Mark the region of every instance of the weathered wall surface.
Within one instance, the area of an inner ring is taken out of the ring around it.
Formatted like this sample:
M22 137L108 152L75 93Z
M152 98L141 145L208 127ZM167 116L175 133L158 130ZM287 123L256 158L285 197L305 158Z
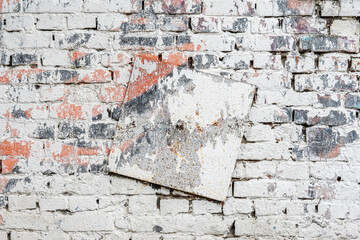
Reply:
M1 165L0 188L0 239L202 239L360 239L360 185L359 74L360 70L359 33L360 0L325 1L305 0L109 0L1 0L0 71L0 155ZM105 167L115 128L130 76L133 58L137 52L148 52L151 57L180 64L184 63L193 68L256 85L258 90L238 159L227 201L223 204L106 173Z

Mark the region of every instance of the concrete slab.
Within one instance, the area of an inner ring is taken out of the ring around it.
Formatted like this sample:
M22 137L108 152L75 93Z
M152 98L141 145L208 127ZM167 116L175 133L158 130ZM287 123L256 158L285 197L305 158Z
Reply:
M251 107L255 92L255 86L175 65L170 61L153 59L145 57L137 57L135 61L125 103L121 110L119 121L109 158L108 170L119 174L221 201L225 201L243 134L243 125Z

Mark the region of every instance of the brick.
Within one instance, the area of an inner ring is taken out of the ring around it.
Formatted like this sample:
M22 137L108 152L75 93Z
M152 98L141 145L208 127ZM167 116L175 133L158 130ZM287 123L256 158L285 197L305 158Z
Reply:
M331 25L330 28L331 35L340 36L350 36L359 35L359 30L360 26L358 21L354 20L334 20Z
M68 29L95 29L97 25L96 20L96 16L90 15L70 15L68 16L67 17L67 23Z
M211 68L218 67L219 63L218 57L216 55L212 54L196 54L193 58L193 63L196 68L201 69L207 69Z
M264 52L255 52L253 56L253 66L254 68L265 69L281 69L283 66L281 60L281 55L277 54L273 54Z
M282 179L290 179L294 180L309 179L309 168L306 163L285 162L284 162L283 162L279 164L277 170L277 177L278 177Z
M35 129L32 133L29 134L30 137L40 139L54 139L55 137L55 131L57 127L54 123L48 122L44 123L39 123L35 124L37 125Z
M351 66L350 70L352 71L359 72L360 70L360 58L352 58L351 62Z
M165 16L162 18L162 22L160 27L162 31L176 32L180 32L188 30L188 26L189 26L188 22L188 18L184 16Z
M133 196L129 197L129 203L128 208L130 213L135 214L139 214L144 215L149 214L153 214L158 212L157 205L157 197L154 195L139 195L137 196Z
M21 2L14 0L10 1L7 1L2 3L0 9L0 13L8 13L19 12L21 9Z
M355 121L355 112L348 110L349 111L333 110L320 110L312 109L310 110L295 110L294 115L294 119L295 123L300 124L314 125L318 124L332 126L337 126L352 123Z
M303 50L308 50L316 52L330 52L337 51L354 52L358 51L358 40L346 37L314 36L308 36L306 37L300 37L300 49Z
M75 2L67 0L54 1L40 0L36 2L30 2L26 4L24 4L24 12L29 13L45 13L49 12L54 13L65 13L80 12L82 5L80 2Z
M242 33L246 32L249 27L249 22L247 18L231 17L225 17L227 18L222 18L221 22L222 22L221 28L223 31L227 31L237 33Z
M30 48L46 48L50 47L51 35L50 33L34 33L12 32L4 32L2 36L2 42L3 46L9 49Z
M348 70L350 59L350 57L345 55L336 54L326 54L319 57L318 66L319 64L319 70L324 71L333 71L344 72Z
M251 50L256 51L290 51L295 50L296 46L296 42L294 38L290 36L263 36L257 35L259 36L252 36Z
M265 125L259 124L257 125L251 126L247 128L244 134L244 138L245 137L247 141L270 141L274 138L274 134L270 126L269 125Z
M59 226L63 231L76 232L99 231L112 231L114 227L114 220L111 215L107 214L81 213L83 214L66 215L59 218Z
M262 34L269 33L282 33L283 31L282 29L280 20L276 18L255 18L253 19L252 20L252 25L251 32L254 33L264 33Z
M55 37L57 40L59 44L59 48L62 49L75 49L81 47L91 48L98 49L104 49L109 47L109 40L107 35L100 33L69 33L64 36L65 35L60 35Z
M141 15L131 15L129 21L129 27L131 32L148 32L155 31L156 29L157 16L151 15L139 14Z
M96 124L92 124L89 129L89 136L90 138L99 139L112 139L114 136L116 126L115 124L107 123L98 123Z
M140 12L142 6L140 0L125 0L120 2L115 0L107 0L99 2L100 1L94 0L85 0L84 3L84 12L105 12L110 11L110 12L131 13L136 13Z
M313 18L297 17L293 17L291 18L285 18L283 21L283 31L287 33L299 33L297 34L306 33L322 34L326 34L328 33L326 20L319 18Z
M340 10L339 15L342 16L360 16L360 4L358 1L348 0L341 0L340 3Z
M64 100L67 94L68 90L68 88L64 85L57 85L53 86L43 85L38 89L39 95L39 100L43 102L47 102L58 101Z
M41 57L42 61L42 65L47 66L70 66L70 60L68 56L68 52L66 51L62 51L56 50L54 51L45 51L43 52Z
M10 195L9 197L8 195L8 207L10 211L24 210L29 209L36 209L36 207L37 197L35 196L14 195Z
M176 214L189 212L189 201L185 199L161 199L160 202L160 210L161 214L165 214L163 215L170 214L174 215Z
M93 52L83 51L73 51L69 54L71 62L75 67L81 67L97 65L98 61L98 58L97 53Z
M341 106L342 100L342 95L340 94L317 94L318 102L318 104L322 107L337 107Z
M63 15L40 15L37 17L36 28L39 30L61 30L65 29L66 25L66 17Z
M207 33L212 32L219 32L220 30L220 19L215 17L209 17L203 16L205 17L201 17L195 16L197 17L191 17L191 28L193 32Z
M260 160L267 159L265 160L277 159L275 160L289 159L290 155L289 148L289 144L287 143L276 143L276 144L264 142L258 142L256 143L250 143L242 144L241 148L241 152L238 155L238 159L243 160Z
M10 101L17 102L36 102L37 98L36 89L34 85L25 85L23 86L15 87L10 87L7 92L7 96Z
M252 72L237 72L233 74L232 79L233 79L245 82L256 85L260 90L268 89L275 90L273 89L282 90L291 88L291 77L289 74L285 74L277 72L258 71L254 73Z
M41 238L41 237L38 233L30 232L16 232L12 231L10 235L11 239L19 240L23 239L34 240L40 240Z
M75 196L69 198L69 208L71 212L75 212L92 211L98 209L97 197L85 197L79 196L81 197Z
M164 0L145 0L144 7L145 5L145 12L157 13L174 14L193 14L200 13L202 8L201 5L201 1L197 0L191 0L187 1L183 0L178 1Z
M41 211L51 211L64 210L68 210L69 208L67 199L64 197L52 197L48 196L50 197L43 197L39 199L39 206Z
M83 138L83 137L85 133L85 125L82 123L65 123L65 122L59 124L58 133L58 137L59 139L74 138Z
M254 208L257 216L274 216L284 214L284 213L286 209L286 205L290 202L287 200L270 200L260 199L256 199L254 202Z
M22 212L8 212L10 213L6 213L2 214L3 219L6 219L6 222L4 226L5 227L9 229L31 230L42 231L47 231L47 228L50 224L45 217L37 214Z
M290 55L291 56L287 56L285 64L286 68L289 72L296 73L301 73L303 72L310 73L315 71L315 56L313 55L298 56Z
M289 108L281 108L277 106L268 106L266 107L253 107L252 111L251 111L249 116L249 120L255 122L260 122L264 123L269 122L274 122L283 123L291 121L291 109Z
M115 46L117 49L121 49L126 50L124 49L134 50L155 49L158 43L158 41L160 41L158 36L148 36L144 37L136 35L131 36L127 35L129 36L119 36L119 38L115 39ZM170 45L174 44L171 41Z
M295 90L298 91L306 91L304 90L319 91L323 90L330 91L353 91L358 89L358 84L357 79L355 75L345 74L338 74L332 73L334 74L322 74L300 75L295 75Z
M246 162L245 165L245 179L254 179L258 178L266 179L271 178L276 175L276 169L277 165L275 162L269 161L261 161L259 162Z
M25 53L16 53L11 56L11 65L14 66L24 65L33 64L37 64L39 60L39 58L37 54Z
M221 2L214 0L207 0L209 1L204 1L203 10L204 8L203 13L206 15L214 15L221 16L219 15L228 16L250 16L254 15L255 11L255 3L252 1L243 0L239 2L240 1L230 0L226 0Z
M229 54L225 55L221 58L220 65L221 68L230 69L249 69L250 65L250 61L252 60L252 56L245 54L240 55L238 54Z
M345 107L348 108L360 109L360 96L353 94L347 94L345 97Z
M259 219L255 220L249 219L247 220L237 220L235 223L235 236L256 235L271 236L280 234L284 236L290 236L294 234L297 230L295 221L288 220L279 222L277 219ZM274 224L278 227L273 228Z
M225 216L229 215L238 214L250 214L253 210L252 203L250 200L246 199L228 198L225 202L223 208L223 212Z
M270 0L272 1L264 0L260 0L257 4L258 8L257 9L257 13L261 16L288 16L307 15L311 15L314 13L315 9L315 1L313 0Z
M28 31L36 29L34 23L35 21L33 16L27 15L21 16L17 15L15 16L6 16L4 17L4 21L6 21L6 24L3 25L3 29L9 31L19 31L24 30Z
M339 14L340 6L339 1L328 1L326 0L321 2L321 16L339 16Z
M211 34L205 36L195 35L179 35L177 38L176 42L177 50L184 51L211 51L215 50L222 51L232 51L234 47L235 43L235 39L232 37L228 37L216 35L209 35Z
M197 215L211 213L221 213L222 209L221 204L220 204L216 202L212 202L205 200L193 200L192 202L192 206L193 214Z

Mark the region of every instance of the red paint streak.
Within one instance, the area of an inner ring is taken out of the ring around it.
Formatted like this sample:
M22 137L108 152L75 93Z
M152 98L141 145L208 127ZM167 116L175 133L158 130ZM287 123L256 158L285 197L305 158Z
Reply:
M31 75L38 74L47 70L39 69L12 69L10 70L6 70L0 73L0 84L15 83L17 82L15 81L20 81L25 77L27 77Z
M59 105L56 110L58 118L63 119L73 119L71 120L79 119L83 119L82 115L82 107L81 105L69 104L64 103L60 105Z
M154 71L150 72L143 68L139 67L138 71L141 73L139 77L134 82L130 82L126 98L126 102L143 94L153 86L161 79L168 75L175 67L183 64L187 61L182 53L175 53L170 55L162 61L158 61L158 56L154 54L147 54L141 53L137 55L141 58L142 63L145 64L145 61L156 62L156 68Z
M0 162L2 162L2 172L0 173L4 174L11 173L15 165L19 160L20 159L14 158L6 158L8 159L4 159Z
M106 103L113 102L123 102L125 98L126 90L127 89L123 86L113 86L109 87L104 87L99 97L103 102L108 102Z
M31 148L31 143L28 141L23 140L19 141L9 141L5 139L4 141L0 142L0 156L4 156L8 155L9 156L18 156L29 157Z

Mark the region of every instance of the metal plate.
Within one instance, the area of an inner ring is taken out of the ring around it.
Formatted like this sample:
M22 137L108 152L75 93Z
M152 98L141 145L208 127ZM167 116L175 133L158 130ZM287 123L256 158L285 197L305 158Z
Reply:
M138 57L135 61L125 103L122 107L118 125L110 154L108 169L112 172L179 190L221 201L225 201L243 134L242 126L250 109L256 88L251 85L179 66L175 66L168 62Z

